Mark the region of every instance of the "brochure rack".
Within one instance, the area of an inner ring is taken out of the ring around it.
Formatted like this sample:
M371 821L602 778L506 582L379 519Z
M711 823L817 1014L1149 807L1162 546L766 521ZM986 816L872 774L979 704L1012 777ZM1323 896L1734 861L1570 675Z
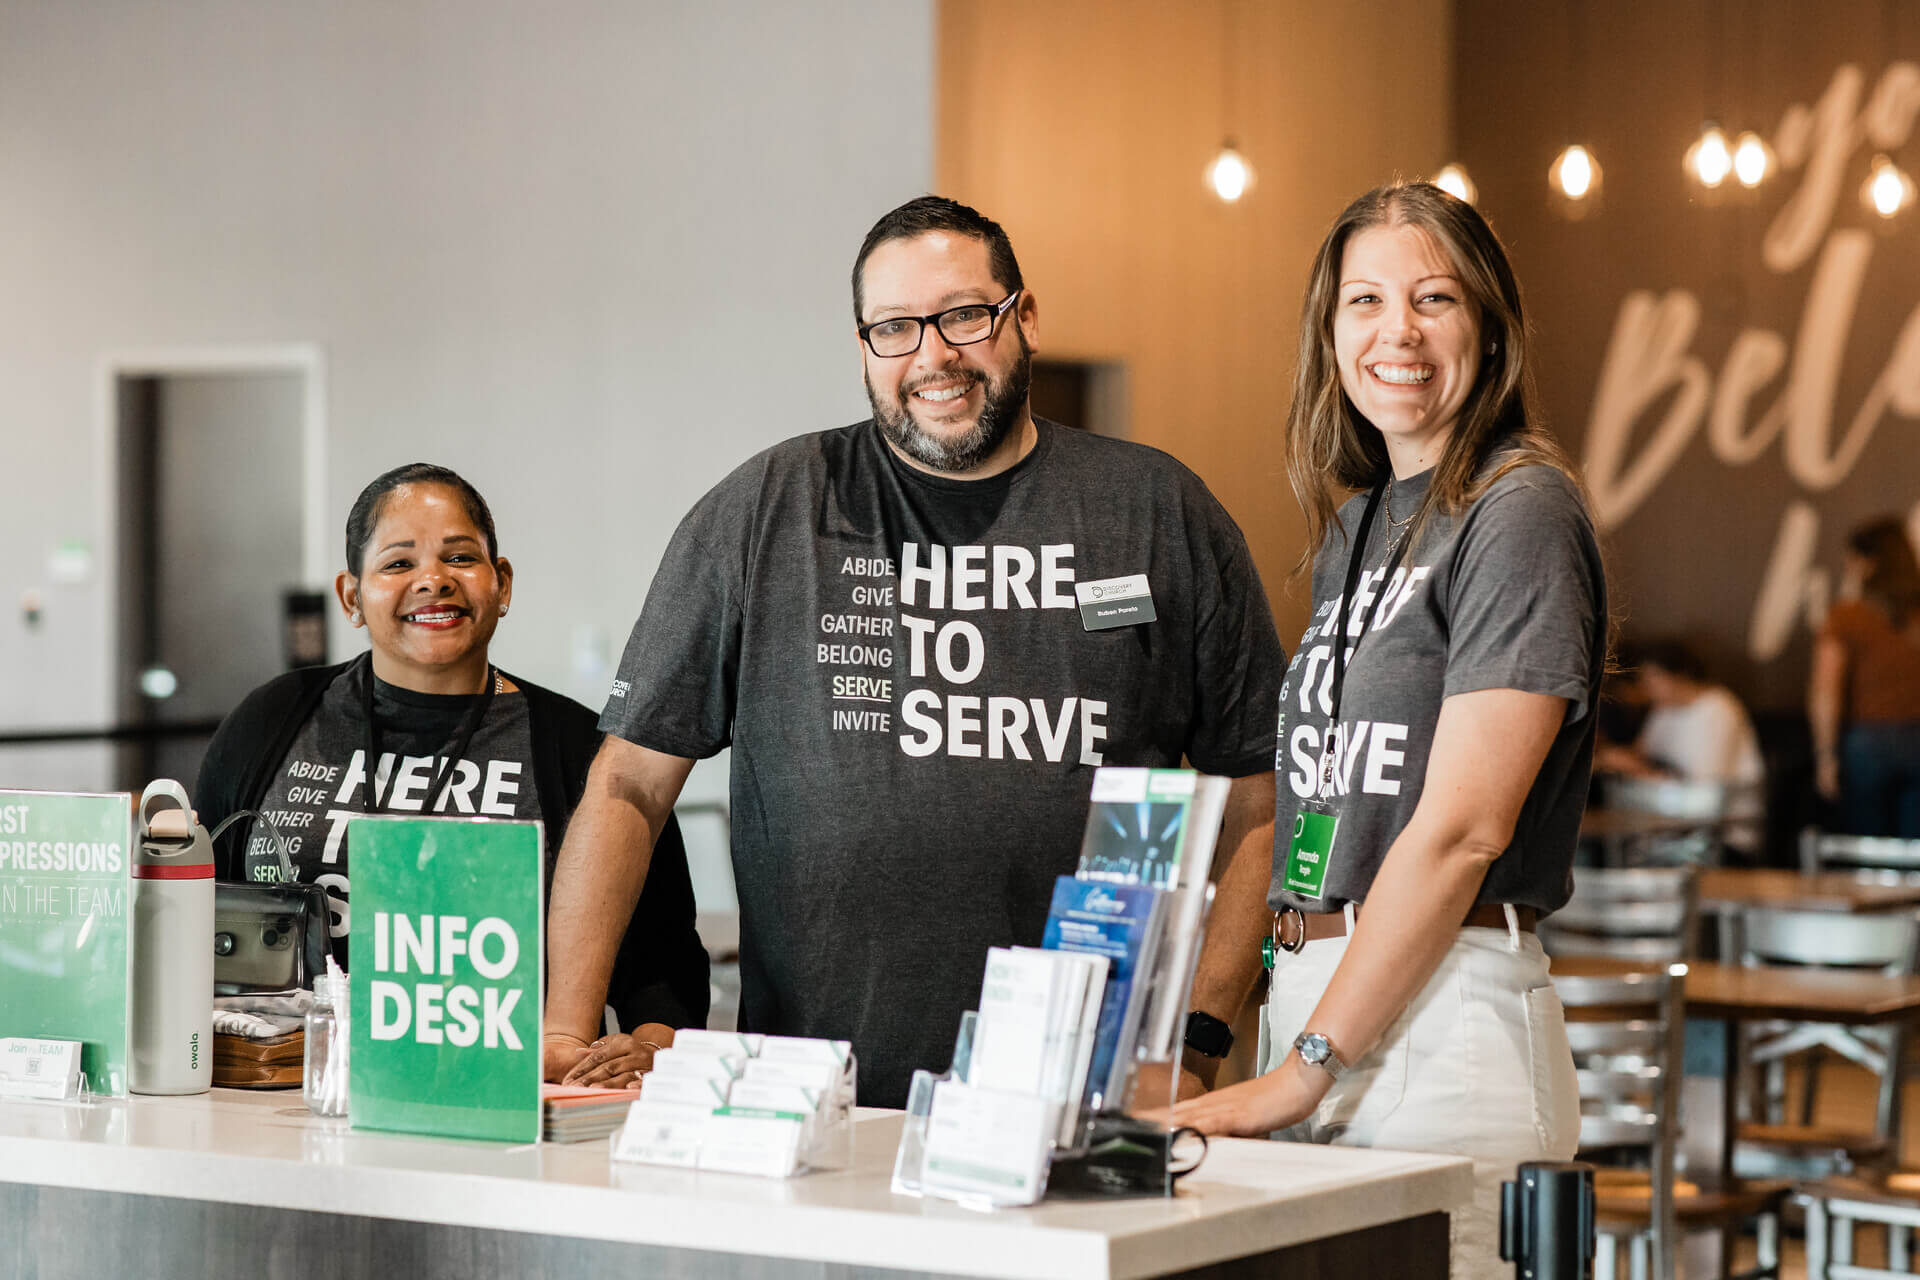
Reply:
M1098 1030L1111 1059L1103 1070L1100 1057L1080 1087L1053 1074L1034 1093L984 1087L983 1040L992 1040L992 1023L976 1011L963 1015L952 1064L946 1073L915 1072L892 1180L895 1192L949 1199L982 1208L1032 1204L1045 1194L1171 1196L1175 1179L1199 1163L1179 1166L1172 1152L1177 1135L1127 1113L1172 1107L1177 1094L1188 999L1214 891L1207 875L1224 805L1226 781L1175 770L1103 769L1098 772L1080 874L1060 881L1048 934L1048 948L1108 955L1114 968ZM1081 1028L1051 1027L1040 1044L1045 1062L1078 1062L1085 1073ZM1100 930L1100 912L1110 912L1116 928L1111 935ZM1146 916L1127 912L1143 898L1153 905ZM1112 1025L1116 1001L1125 1005L1124 1019ZM991 959L983 1009L995 982ZM1135 887L1101 893L1105 883Z

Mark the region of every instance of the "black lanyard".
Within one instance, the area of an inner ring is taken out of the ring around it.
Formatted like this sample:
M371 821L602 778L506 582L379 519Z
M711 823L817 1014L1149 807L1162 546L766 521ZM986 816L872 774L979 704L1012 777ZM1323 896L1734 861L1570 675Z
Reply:
M1330 709L1327 730L1329 743L1337 732L1347 664L1349 615L1352 600L1358 585L1367 541L1377 513L1381 507L1386 481L1373 487L1351 547L1338 614L1337 632L1333 654L1333 673L1330 692ZM1396 547L1382 573L1381 582L1385 586L1412 541L1409 536ZM1361 636L1355 637L1352 648L1356 651L1369 623L1383 601L1377 593L1374 600L1361 620Z
M430 793L421 813L433 813L448 785L459 760L463 758L477 730L490 708L498 683L494 669L488 665L484 690L472 699L470 705L445 746L434 776ZM364 690L365 736L365 763L368 804L366 813L380 813L391 796L391 776L387 796L382 798L378 782L378 727L375 713L374 676L369 659Z

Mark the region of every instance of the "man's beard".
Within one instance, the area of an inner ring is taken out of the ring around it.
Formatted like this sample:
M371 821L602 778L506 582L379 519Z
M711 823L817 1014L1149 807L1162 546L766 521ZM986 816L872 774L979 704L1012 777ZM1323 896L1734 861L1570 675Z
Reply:
M926 432L912 417L909 398L917 386L952 376L947 374L929 376L914 384L903 384L896 403L884 405L869 377L864 381L875 420L885 437L911 458L938 472L960 474L975 470L994 453L1019 419L1030 393L1032 354L1017 327L1014 333L1020 349L1018 358L1004 379L987 378L983 405L973 427L949 442ZM976 382L983 375L967 370Z

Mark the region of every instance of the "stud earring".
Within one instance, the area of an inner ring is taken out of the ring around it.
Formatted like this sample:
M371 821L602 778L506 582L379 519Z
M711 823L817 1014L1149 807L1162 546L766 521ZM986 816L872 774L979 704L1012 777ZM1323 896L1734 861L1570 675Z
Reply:
M504 618L508 613L508 607L503 605L500 608L498 612L498 616Z
M1487 351L1488 355L1496 354L1499 348L1499 344L1497 340L1488 342Z
M362 623L362 612L356 609L350 615L350 624L358 628Z

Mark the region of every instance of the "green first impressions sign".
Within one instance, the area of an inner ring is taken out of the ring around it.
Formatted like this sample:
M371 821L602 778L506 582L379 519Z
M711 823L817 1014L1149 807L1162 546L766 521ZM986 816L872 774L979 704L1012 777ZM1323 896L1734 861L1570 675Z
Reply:
M95 1095L124 1096L127 1084L129 971L129 875L133 803L126 793L99 795L0 791L0 1035L81 1041L81 1066Z
M372 817L351 819L346 834L353 880L350 927L350 1116L353 1126L522 1142L537 1141L540 1133L541 1019L544 950L541 829L533 822Z

